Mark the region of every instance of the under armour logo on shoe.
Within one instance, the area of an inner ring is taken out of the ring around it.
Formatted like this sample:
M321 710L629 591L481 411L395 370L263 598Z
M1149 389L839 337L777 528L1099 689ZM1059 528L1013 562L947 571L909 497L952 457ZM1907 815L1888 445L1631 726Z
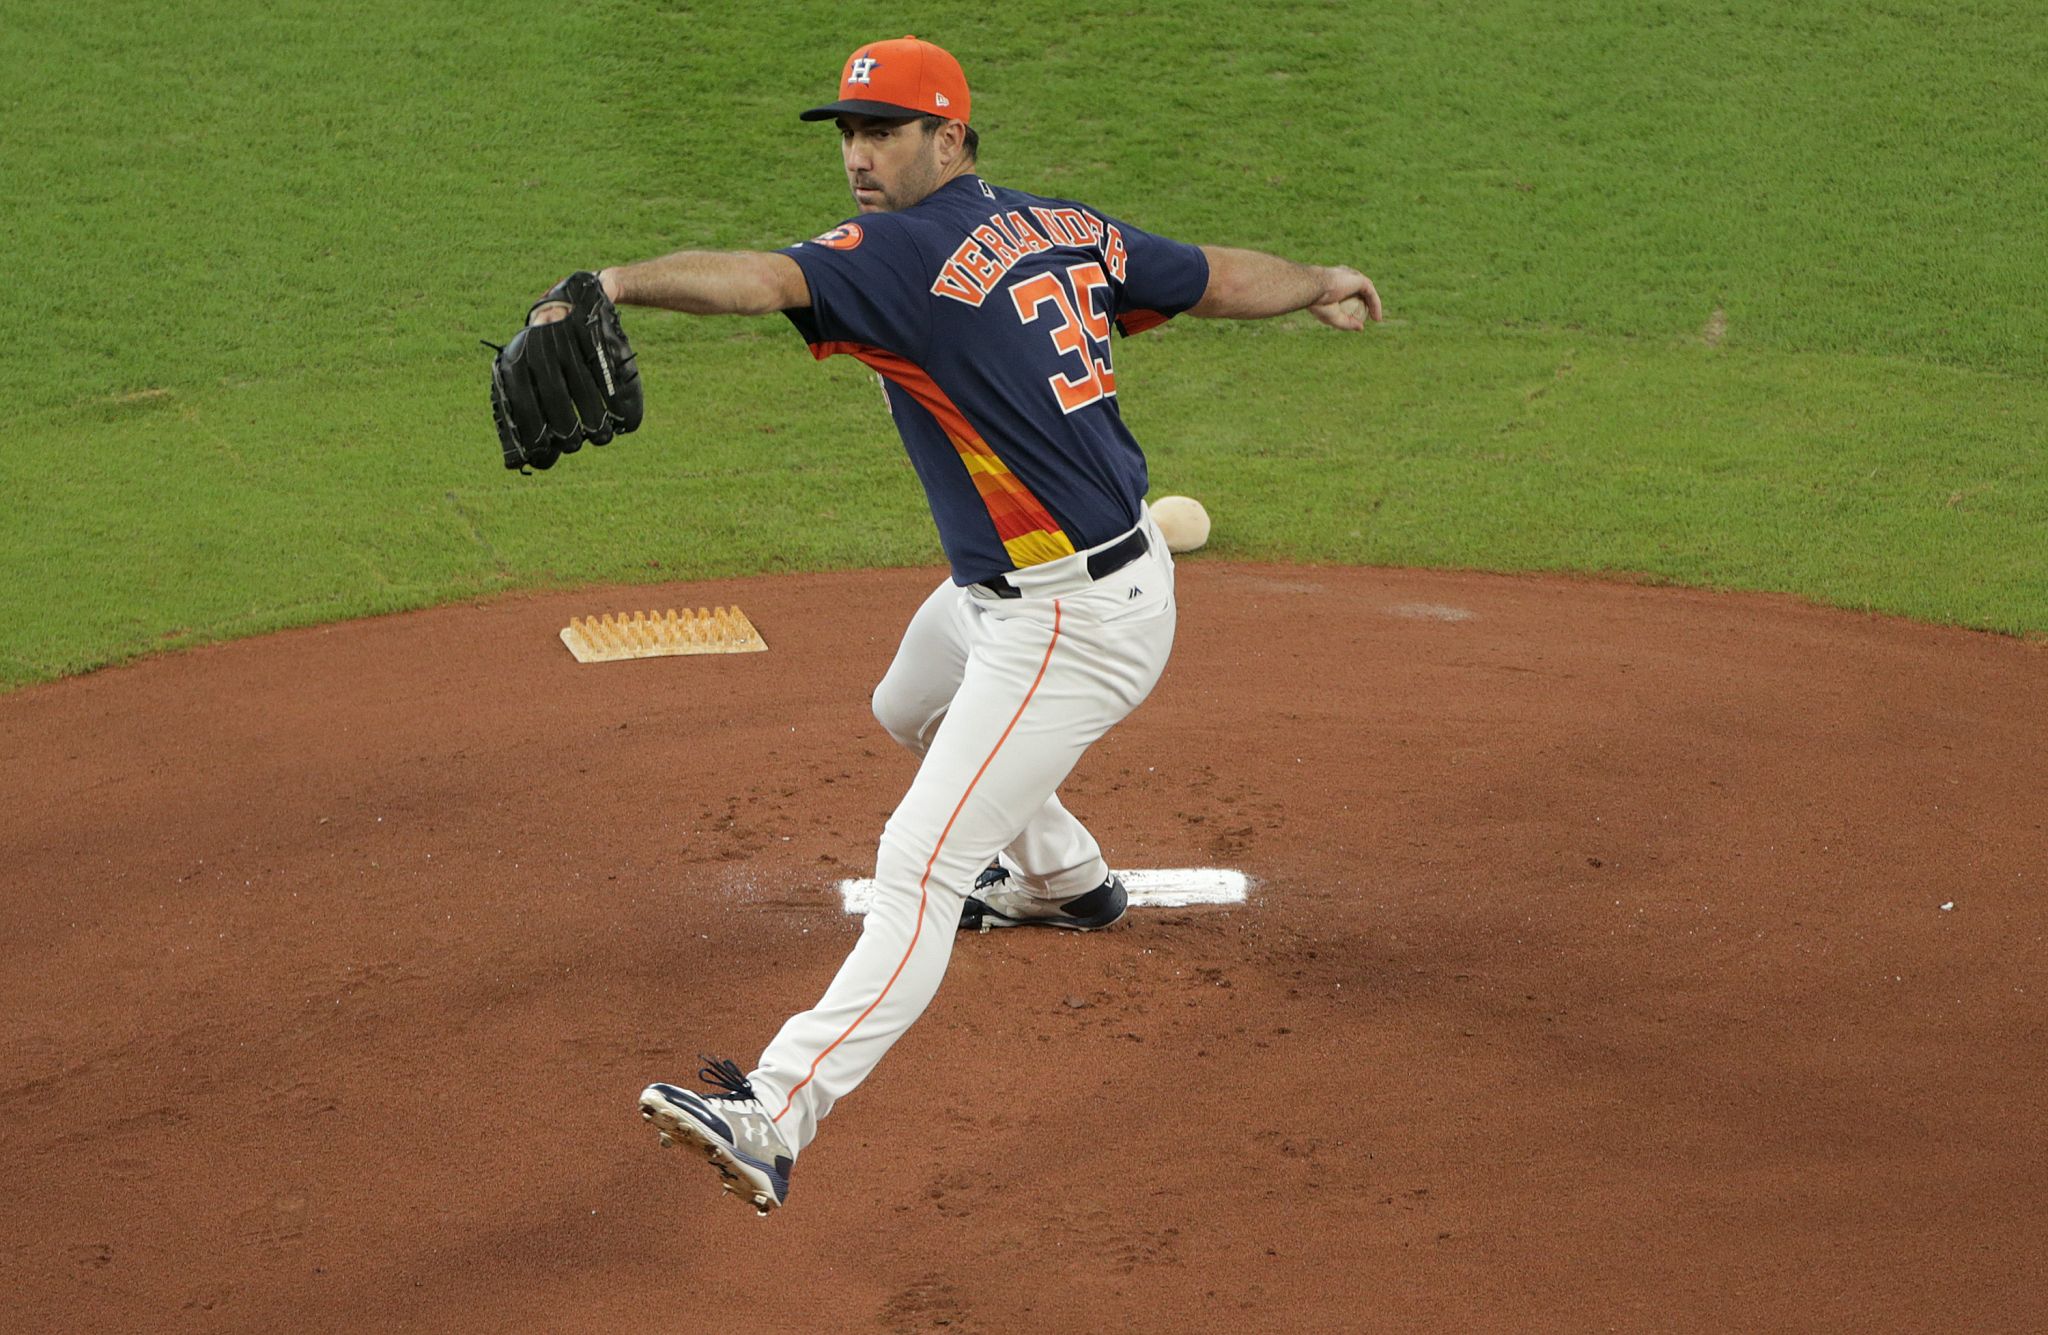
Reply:
M1141 595L1142 589L1138 586L1132 586L1127 596L1127 601L1136 599Z
M847 79L848 84L869 84L871 72L880 62L874 58L863 55L853 59Z

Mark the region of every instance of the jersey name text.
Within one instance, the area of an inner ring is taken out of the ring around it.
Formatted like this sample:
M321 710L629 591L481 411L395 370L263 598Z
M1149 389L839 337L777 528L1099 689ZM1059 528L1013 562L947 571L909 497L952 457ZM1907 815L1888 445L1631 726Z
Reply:
M990 214L987 222L975 227L941 268L930 292L978 308L1011 268L1027 255L1062 248L1099 250L1112 276L1120 283L1125 277L1127 256L1120 230L1083 209L1032 207L1029 211L1036 225L1020 209Z

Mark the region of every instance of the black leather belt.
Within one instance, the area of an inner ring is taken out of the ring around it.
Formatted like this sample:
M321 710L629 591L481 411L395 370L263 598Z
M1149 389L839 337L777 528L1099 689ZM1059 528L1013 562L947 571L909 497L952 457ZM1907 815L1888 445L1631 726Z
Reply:
M1088 556L1086 563L1089 580L1098 580L1128 565L1149 551L1149 539L1143 527L1134 530L1122 540ZM1018 598L1023 593L1004 576L999 575L979 583L1004 598Z

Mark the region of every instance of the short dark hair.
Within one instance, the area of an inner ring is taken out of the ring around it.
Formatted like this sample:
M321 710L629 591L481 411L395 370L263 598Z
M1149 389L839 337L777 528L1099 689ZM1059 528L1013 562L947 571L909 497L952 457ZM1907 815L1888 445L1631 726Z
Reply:
M975 129L962 123L965 131L964 147L970 161L978 161L979 136ZM947 118L928 114L919 116L919 122L924 133L928 138L949 122Z

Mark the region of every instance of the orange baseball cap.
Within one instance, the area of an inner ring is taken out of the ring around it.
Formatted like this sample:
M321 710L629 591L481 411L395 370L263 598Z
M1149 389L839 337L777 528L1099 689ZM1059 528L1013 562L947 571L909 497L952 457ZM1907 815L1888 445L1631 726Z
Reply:
M966 123L970 118L971 100L966 78L956 58L939 46L907 35L903 38L864 45L846 60L839 86L839 101L800 112L801 120L814 121L850 114L896 119L932 114Z

